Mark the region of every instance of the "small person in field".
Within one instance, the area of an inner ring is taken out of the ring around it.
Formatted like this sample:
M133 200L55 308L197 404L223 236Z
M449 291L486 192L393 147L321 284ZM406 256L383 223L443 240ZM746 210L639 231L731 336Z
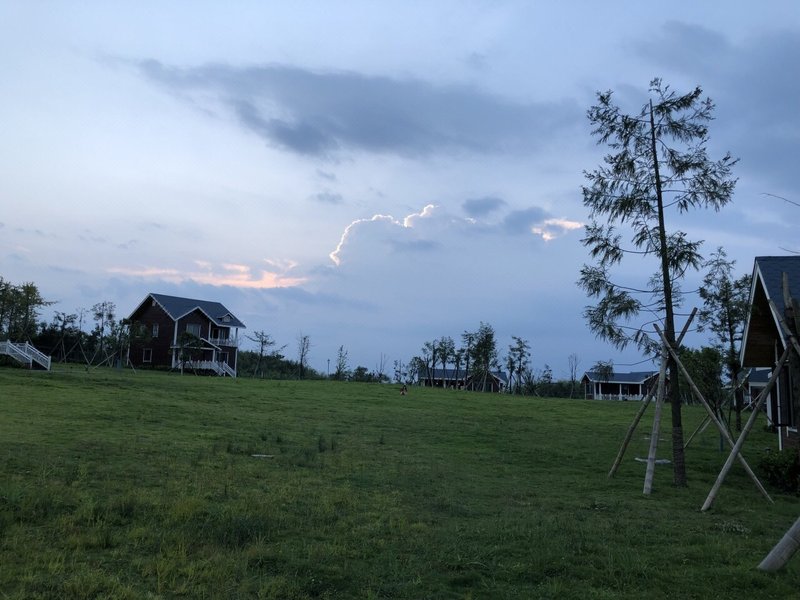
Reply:
M401 395L406 395L408 390L407 391L407 386L404 384L401 389L400 392Z

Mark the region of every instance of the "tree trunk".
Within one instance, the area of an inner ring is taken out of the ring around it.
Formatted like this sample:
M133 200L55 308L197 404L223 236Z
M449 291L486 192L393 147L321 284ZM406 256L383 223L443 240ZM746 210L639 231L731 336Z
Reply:
M669 254L665 226L662 188L660 176L653 108L651 99L650 107L651 146L655 180L658 215L659 242L665 311L664 333L670 346L674 348L675 340L675 330L671 280L669 266ZM673 479L676 486L683 487L687 485L682 424L681 404L678 380L678 371L676 361L670 352L667 366L669 377L669 400L671 404L673 460Z

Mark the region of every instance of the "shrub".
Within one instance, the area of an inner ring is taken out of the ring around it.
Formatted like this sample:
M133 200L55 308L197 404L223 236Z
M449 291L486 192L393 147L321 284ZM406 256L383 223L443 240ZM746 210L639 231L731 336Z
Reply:
M783 491L797 494L800 481L800 456L797 449L785 449L778 452L769 451L761 457L759 467L768 482Z

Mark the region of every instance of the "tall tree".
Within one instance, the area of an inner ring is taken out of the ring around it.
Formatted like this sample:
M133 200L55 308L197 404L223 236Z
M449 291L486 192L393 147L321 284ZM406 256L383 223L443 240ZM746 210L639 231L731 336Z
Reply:
M577 383L577 377L579 366L579 359L577 354L573 353L568 356L568 363L570 382L570 398L573 398L576 389Z
M348 352L341 344L337 352L336 367L334 375L334 379L341 381L347 379L349 373L348 358Z
M522 376L525 369L528 365L530 354L530 346L527 340L517 336L512 336L513 343L509 346L507 360L507 365L509 368L509 387L511 392L518 394L522 394Z
M702 241L690 241L683 231L666 229L667 210L683 213L696 208L720 209L730 201L736 183L730 172L736 161L728 154L716 162L707 156L708 125L715 106L698 87L686 94L678 94L656 78L650 84L650 98L636 114L626 114L614 102L610 91L597 94L597 104L589 109L587 115L599 144L604 144L611 150L600 167L585 174L588 184L583 187L584 205L589 208L591 221L582 240L597 263L582 268L579 283L598 304L586 308L585 315L592 332L621 349L634 342L647 353L654 356L659 346L645 329L654 320L661 321L668 344L675 344L675 310L681 301L680 282L688 269L697 269L703 264L699 249ZM674 484L686 486L682 418L676 363L670 355L668 362L672 424L673 467ZM627 253L635 253L640 259L654 258L655 273L646 285L636 288L612 279L611 268L618 265ZM629 236L631 248L623 248L623 234ZM643 312L650 319L644 323L639 319Z
M476 336L475 332L464 331L461 336L463 347L465 362L465 374L468 379L471 374L470 365L472 354L472 350Z
M255 342L258 348L258 359L254 367L252 375L254 377L260 375L262 379L265 377L264 366L265 358L268 353L268 350L277 344L270 334L263 330L257 330L259 331L254 331L252 335L246 335L247 339Z
M298 364L299 378L302 379L304 378L311 347L310 336L300 333L298 336Z
M481 322L478 330L474 335L471 356L473 364L473 369L471 373L474 381L479 380L481 383L481 390L486 391L487 382L491 375L492 369L497 367L497 353L495 335L494 329L488 324Z
M443 336L438 340L437 351L442 366L443 374L443 387L446 387L446 371L447 365L455 353L455 344L452 338L448 336Z
M748 274L735 279L733 275L735 261L729 261L721 246L704 265L708 270L699 294L705 304L698 314L701 326L710 330L716 337L717 347L722 355L728 377L734 393L734 406L736 418L736 430L741 431L741 413L743 406L743 390L740 384L740 375L742 368L739 358L739 352L749 309L749 296L752 278Z

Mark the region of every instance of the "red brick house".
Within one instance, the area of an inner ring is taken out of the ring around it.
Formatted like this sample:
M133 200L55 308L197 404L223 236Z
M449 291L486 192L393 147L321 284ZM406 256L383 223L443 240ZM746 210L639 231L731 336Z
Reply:
M784 303L783 280L786 274L789 294L796 302L800 297L800 256L770 256L755 258L750 297L750 314L744 330L741 354L741 363L745 367L774 369L789 342L778 317L783 317L790 327L796 327L791 322L796 320L792 308ZM800 436L797 431L800 424L800 383L787 362L781 371L771 395L771 404L767 410L771 420L778 430L780 448L789 447L800 447ZM794 355L788 361L800 361L800 357Z
M128 317L133 326L140 326L143 337L132 341L129 352L130 362L136 367L164 367L172 369L190 369L235 377L239 342L238 337L239 329L246 329L245 325L221 303L150 293Z

